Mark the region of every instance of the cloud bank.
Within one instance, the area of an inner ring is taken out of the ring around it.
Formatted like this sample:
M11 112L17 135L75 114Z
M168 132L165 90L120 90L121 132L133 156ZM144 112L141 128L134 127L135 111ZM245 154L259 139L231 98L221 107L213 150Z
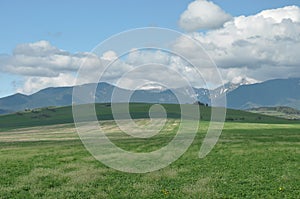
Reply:
M96 55L92 53L83 52L79 53L71 53L53 46L47 41L39 41L34 43L20 44L14 49L12 55L0 55L0 70L3 72L21 76L23 79L23 86L17 89L18 92L30 94L46 87L71 86L77 84L94 83L99 81L99 75L104 71L101 81L112 83L124 88L132 89L155 82L163 82L167 79L177 79L178 81L174 81L173 87L180 87L182 82L178 80L178 76L174 71L177 71L184 77L188 78L193 85L203 86L203 82L198 77L192 66L179 57L160 50L155 51L151 50L145 50L143 51L132 49L127 56L118 58L117 52L109 51L105 52L101 55ZM81 77L77 79L76 74L82 65L85 67ZM167 67L166 68L154 66L157 63ZM137 69L143 65L143 69ZM106 69L107 64L111 65ZM174 70L173 72L167 69Z
M220 69L224 79L229 80L236 76L248 77L259 80L263 80L275 78L283 78L299 76L300 72L300 58L299 54L300 46L300 8L296 6L287 6L282 8L265 10L255 15L234 17L232 20L226 22L223 27L205 32L196 32L190 33L191 37L200 42L211 57ZM193 54L193 51L189 51L189 56L198 56ZM178 40L177 46L185 46ZM186 46L181 51L186 52ZM193 2L198 4L198 1Z
M66 51L57 48L53 46L47 41L40 41L33 43L21 44L17 46L14 50L12 55L0 55L0 66L2 71L16 74L26 76L54 77L58 77L60 73L65 72L75 72L79 67L85 60L88 55L87 53L78 53L72 54Z
M75 82L75 75L81 64L85 63L91 66L98 66L99 58L89 53L72 53L65 51L53 46L47 41L37 41L39 42L22 44L18 45L13 51L12 55L0 55L0 70L3 72L21 76L23 78L24 86L17 89L18 92L27 93L35 92L45 87L62 86L72 86Z

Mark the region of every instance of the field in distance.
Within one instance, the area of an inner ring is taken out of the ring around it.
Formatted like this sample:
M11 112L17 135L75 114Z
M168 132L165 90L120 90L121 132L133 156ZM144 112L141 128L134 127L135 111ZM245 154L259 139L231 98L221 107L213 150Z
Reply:
M0 117L0 198L162 198L297 198L300 194L299 186L300 182L299 166L300 158L300 126L299 121L290 120L233 110L228 110L224 129L218 143L208 156L203 159L198 158L199 150L209 124L209 117L210 107L201 107L201 114L200 128L194 141L186 153L168 167L154 172L143 174L136 174L124 173L111 169L94 159L83 146L72 123L72 115L70 106L60 108L47 108L4 116ZM118 146L128 151L139 152L153 151L167 145L174 136L180 121L179 108L175 105L165 105L168 112L168 120L160 133L149 139L139 139L125 136L111 119L111 113L109 104L98 104L96 108L103 128L108 131L109 138ZM130 113L140 126L150 121L147 117L150 104L132 104Z
M300 120L300 111L296 109L288 107L280 106L278 107L267 107L253 108L248 110L253 113L258 113L260 114L272 116L279 117L287 119L296 120Z
M45 125L58 124L73 123L72 106L67 106L65 107L50 107L38 109L28 110L12 114L4 115L0 116L0 130L7 130L16 128L40 126ZM300 123L300 120L290 120L282 118L255 113L231 109L227 109L226 114L226 121L229 122L268 123L272 123L276 124L281 123ZM153 104L136 103L132 103L130 106L130 114L133 119L149 118L149 109ZM96 104L95 107L97 114L98 120L112 120L113 118L110 104L107 103L103 104ZM168 118L177 119L181 117L180 112L180 106L177 104L162 104L166 110ZM211 107L200 106L201 117L200 115L202 121L210 121L211 114ZM199 105L185 105L188 106L197 106Z

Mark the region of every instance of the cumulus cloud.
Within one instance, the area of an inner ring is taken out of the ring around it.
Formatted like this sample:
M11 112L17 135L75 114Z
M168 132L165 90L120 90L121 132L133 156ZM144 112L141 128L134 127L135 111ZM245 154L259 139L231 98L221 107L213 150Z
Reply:
M75 77L71 74L60 73L57 77L27 77L22 87L18 88L17 87L17 92L21 93L25 93L28 94L36 92L44 88L50 87L54 87L73 86L75 83Z
M117 55L114 51L108 51L104 53L101 58L104 60L111 61L115 60L115 58L116 60L118 56Z
M0 70L6 72L25 76L56 77L65 72L73 72L77 70L81 64L87 61L89 62L93 62L93 60L85 60L88 59L96 59L87 53L76 53L72 54L66 51L57 48L53 46L47 41L37 41L39 42L18 45L14 50L12 55L0 55Z
M192 84L200 84L199 78L191 66L178 56L159 50L131 50L128 54L123 57L118 58L117 53L111 50L105 52L101 55L97 55L92 53L82 52L73 54L58 48L52 45L47 41L40 41L38 42L18 45L13 51L12 55L1 55L0 60L0 69L2 72L9 73L23 77L23 85L17 89L18 92L30 94L47 87L70 86L77 84L93 83L103 81L116 84L121 87L131 89L151 83L156 82L163 82L167 79L176 79L179 81L174 81L173 87L180 87L181 83L178 79L178 73L190 80ZM80 76L76 78L76 73L80 68ZM157 68L157 64L162 66ZM138 68L143 65L143 68ZM167 68L171 69L168 72Z
M285 77L299 76L300 58L299 54L300 44L300 8L296 6L289 6L281 8L265 10L255 15L247 16L239 16L234 18L230 21L226 22L222 28L202 33L195 32L190 35L201 43L206 51L221 69L229 71L235 71L235 75L248 76L255 79L262 80ZM182 47L182 52L187 53L187 44L179 40L175 47ZM198 56L192 51L188 51L189 56ZM233 70L237 68L240 70ZM230 78L228 76L224 78Z
M18 44L11 55L0 55L0 71L23 77L24 86L19 88L16 91L28 94L32 93L44 88L54 86L70 86L75 84L75 74L81 65L84 64L91 71L96 68L101 66L101 62L99 57L93 54L85 52L74 53L74 54L58 48L52 45L47 41L40 41L33 43ZM85 82L90 82L89 79Z
M218 30L214 30L207 33L195 33L195 38L203 44L213 58L218 63L220 67L239 67L243 66L252 67L259 67L263 65L284 66L294 66L299 64L300 60L297 51L300 47L300 19L299 17L300 11L299 7L294 6L290 6L279 9L271 10L267 10L252 16L240 16L231 21L226 23L224 28Z
M182 58L176 55L166 51L160 50L146 49L141 50L133 50L128 53L126 57L122 57L115 62L109 66L104 75L104 79L117 85L117 86L129 89L133 89L151 84L151 86L156 85L159 87L159 83L168 82L172 81L172 87L174 88L179 87L183 85L183 80L188 79L191 84L195 86L205 85L197 73L192 65L187 62ZM181 78L177 78L179 73Z
M203 29L214 29L222 27L225 22L229 21L232 17L215 4L213 2L204 0L196 0L188 5L188 8L182 13L180 17L179 22L180 27L188 31L193 31Z

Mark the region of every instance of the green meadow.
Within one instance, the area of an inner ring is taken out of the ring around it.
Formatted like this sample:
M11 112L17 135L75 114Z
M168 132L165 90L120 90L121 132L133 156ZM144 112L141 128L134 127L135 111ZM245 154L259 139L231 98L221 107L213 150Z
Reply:
M186 153L167 167L160 170L144 174L125 173L109 168L92 157L84 147L78 136L73 123L71 108L67 107L56 108L52 107L2 116L0 118L0 198L162 198L298 198L300 194L300 164L300 123L296 120L288 120L246 112L233 110L227 110L226 122L222 133L218 142L211 152L202 160L197 156L209 124L210 112L210 107L201 107L201 116L200 127L194 141ZM175 134L180 121L180 114L178 105L164 105L168 114L167 122L161 132L154 137L147 140L130 137L119 131L112 119L111 111L109 104L97 104L96 108L101 126L108 131L108 135L114 143L125 150L139 152L156 150L168 144ZM148 111L151 104L132 104L130 108L132 116L136 122L142 125L148 122Z

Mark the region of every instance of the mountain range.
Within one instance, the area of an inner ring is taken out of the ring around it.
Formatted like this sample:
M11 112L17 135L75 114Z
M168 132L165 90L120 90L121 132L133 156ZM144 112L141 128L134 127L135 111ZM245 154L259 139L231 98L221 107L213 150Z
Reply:
M291 78L289 79L276 79L254 84L248 84L247 82L243 82L236 84L232 83L228 83L221 87L211 90L200 88L193 88L196 95L197 100L203 103L210 104L211 98L219 98L222 96L226 95L227 99L227 107L235 109L247 109L259 107L284 106L292 107L299 110L300 108L300 78ZM72 104L72 97L73 87L50 87L52 88L47 88L31 95L26 95L18 93L4 98L0 98L0 114L5 114L7 113L42 107L57 106L66 106ZM131 97L131 102L160 103L179 103L171 90L149 89L145 89L143 90L136 90ZM129 90L123 89L107 83L102 82L98 84L95 97L95 102L99 103L110 102L114 89L118 92L127 94L132 92ZM92 86L92 84L80 85L84 87Z

